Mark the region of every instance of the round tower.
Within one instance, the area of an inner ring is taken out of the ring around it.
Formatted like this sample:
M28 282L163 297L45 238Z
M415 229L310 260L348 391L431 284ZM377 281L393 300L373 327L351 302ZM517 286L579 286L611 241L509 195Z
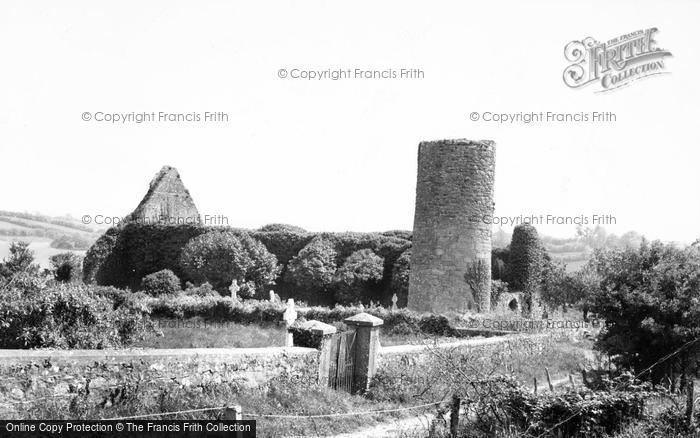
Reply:
M418 165L413 240L409 285L408 306L412 310L442 313L449 311L464 312L471 310L485 312L490 310L491 260L491 220L494 210L493 194L495 165L495 143L487 140L479 141L458 139L421 142L418 151Z

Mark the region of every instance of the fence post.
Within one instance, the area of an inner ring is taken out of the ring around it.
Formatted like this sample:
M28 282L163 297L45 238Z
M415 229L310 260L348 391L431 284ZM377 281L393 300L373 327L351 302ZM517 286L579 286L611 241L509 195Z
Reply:
M460 410L461 400L457 395L453 395L452 400L450 422L450 436L453 438L458 438L459 418L459 414Z
M379 347L379 334L380 326L383 325L383 320L364 312L345 319L344 322L351 328L355 330L355 375L353 379L353 389L360 392L366 391L372 378L373 378L376 368L376 363Z
M533 377L534 390L534 394L536 395L538 391L538 386L536 377Z
M242 420L242 409L240 405L235 405L231 406L227 406L225 410L223 419L226 420L231 420L238 421Z
M687 382L686 397L687 395L686 416L686 422L691 429L692 427L694 418L693 414L694 406L694 381L692 375L688 377Z
M221 419L225 420L242 421L242 409L240 405L234 405L225 408L223 418ZM241 430L235 433L235 438L241 438L243 433Z
M551 379L548 368L546 367L544 368L548 384L549 388L551 392L554 392L554 388L552 384Z

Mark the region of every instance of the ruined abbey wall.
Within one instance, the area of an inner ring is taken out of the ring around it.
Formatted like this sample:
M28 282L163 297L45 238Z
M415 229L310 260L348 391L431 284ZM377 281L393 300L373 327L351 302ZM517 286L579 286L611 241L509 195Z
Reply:
M493 196L495 165L495 144L491 141L473 141L461 139L423 142L419 145L417 182L412 255L411 260L408 307L416 311L447 312L464 312L468 310L488 311L490 307L491 253L491 226L485 219L493 216L494 205ZM474 280L482 293L473 290ZM474 276L475 269L481 272L479 276Z

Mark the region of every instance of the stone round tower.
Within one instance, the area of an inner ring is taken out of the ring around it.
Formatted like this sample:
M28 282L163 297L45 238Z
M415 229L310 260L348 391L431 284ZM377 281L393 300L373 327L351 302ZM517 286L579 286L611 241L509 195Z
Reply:
M443 313L449 311L464 312L468 310L490 311L491 257L491 226L489 222L494 210L493 194L495 165L495 144L491 141L474 141L458 139L422 142L419 146L415 213L408 300L408 307L413 310Z

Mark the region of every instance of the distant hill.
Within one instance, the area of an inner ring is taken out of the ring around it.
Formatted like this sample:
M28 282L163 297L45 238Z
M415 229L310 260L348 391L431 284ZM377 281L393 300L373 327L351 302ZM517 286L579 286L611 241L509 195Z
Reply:
M0 210L0 260L9 254L9 246L12 241L25 241L30 243L30 249L34 250L37 263L46 268L49 264L49 257L57 253L69 251L83 254L101 234L103 230L97 230L83 224L78 219L67 217L54 217L37 214Z

